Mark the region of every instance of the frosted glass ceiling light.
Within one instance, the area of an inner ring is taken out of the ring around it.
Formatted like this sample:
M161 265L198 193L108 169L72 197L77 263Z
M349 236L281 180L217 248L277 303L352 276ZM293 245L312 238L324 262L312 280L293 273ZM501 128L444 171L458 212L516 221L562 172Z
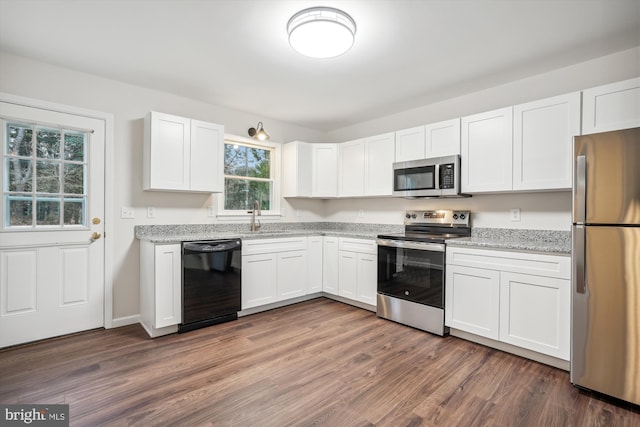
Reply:
M293 49L306 56L314 58L331 58L345 53L353 46L356 29L355 21L346 13L338 9L327 7L314 7L302 10L291 17L287 25L287 29L289 36L289 42Z

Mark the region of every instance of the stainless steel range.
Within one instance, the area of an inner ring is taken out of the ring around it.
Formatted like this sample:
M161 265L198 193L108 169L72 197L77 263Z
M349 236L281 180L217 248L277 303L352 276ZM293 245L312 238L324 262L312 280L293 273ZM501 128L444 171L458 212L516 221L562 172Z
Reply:
M444 326L445 276L445 240L453 238L470 236L470 211L435 210L407 211L405 215L405 233L377 235L378 251L377 316L443 336L449 333L448 328Z

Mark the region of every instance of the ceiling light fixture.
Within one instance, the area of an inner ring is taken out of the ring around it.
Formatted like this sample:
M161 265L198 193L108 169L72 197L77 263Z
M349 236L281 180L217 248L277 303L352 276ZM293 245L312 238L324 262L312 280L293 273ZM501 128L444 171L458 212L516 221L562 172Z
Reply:
M248 129L248 134L253 138L261 141L268 140L270 137L264 129L263 127L263 123L259 122L256 128L252 128L254 127Z
M341 10L329 7L313 7L300 11L292 16L287 25L287 31L289 35L289 42L293 49L306 56L314 58L329 58L341 55L349 50L353 45L355 37L356 25L352 17Z

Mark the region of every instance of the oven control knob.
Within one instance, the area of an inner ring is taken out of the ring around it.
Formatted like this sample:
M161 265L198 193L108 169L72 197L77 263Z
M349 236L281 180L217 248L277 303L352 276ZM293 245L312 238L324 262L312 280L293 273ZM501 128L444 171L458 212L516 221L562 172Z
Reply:
M458 214L456 213L453 214L453 219L456 220L458 219Z
M409 291L406 291L404 292L406 296L409 296Z
M418 218L417 217L416 213L412 213L411 217L414 219Z
M460 219L463 220L465 219L465 214L463 213L461 214L460 215Z
M405 218L409 219L411 218L411 214L410 213L406 213L405 216Z

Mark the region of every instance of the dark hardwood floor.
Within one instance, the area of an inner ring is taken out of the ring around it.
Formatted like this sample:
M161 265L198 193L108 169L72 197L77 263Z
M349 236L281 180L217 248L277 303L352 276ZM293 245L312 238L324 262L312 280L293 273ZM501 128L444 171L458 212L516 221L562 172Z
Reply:
M640 426L640 410L635 406L619 404L572 388L567 372L453 337L443 338L377 318L376 314L330 300L321 298L191 332L150 339L138 324L110 330L98 330L22 346L0 350L0 403L69 403L71 425L148 426L310 426Z

